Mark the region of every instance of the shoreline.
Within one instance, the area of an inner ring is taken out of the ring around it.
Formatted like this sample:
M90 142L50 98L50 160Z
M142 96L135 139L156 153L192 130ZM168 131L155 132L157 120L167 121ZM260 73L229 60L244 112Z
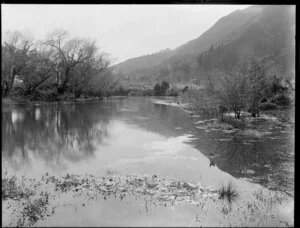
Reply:
M76 103L94 101L100 101L105 99L103 97L87 98L66 99L64 100L47 101L24 99L18 99L12 98L6 97L8 98L2 98L2 105L4 106L8 106L27 105L31 105L50 104L61 104Z
M39 180L23 177L17 177L4 172L4 176L2 176L2 199L4 220L3 221L3 226L27 226L38 225L40 221L46 224L52 216L60 216L55 213L61 207L66 208L60 202L64 202L69 205L76 205L76 200L81 199L81 203L78 210L84 210L84 208L88 208L90 204L115 199L120 203L126 201L132 205L136 204L132 197L138 198L146 204L139 207L149 207L152 205L152 210L157 210L157 207L167 210L171 207L179 208L184 205L189 205L194 207L197 212L197 217L202 217L204 220L211 221L207 224L214 226L219 224L215 220L215 216L223 222L239 225L244 224L249 226L255 225L267 225L272 224L276 226L289 226L294 223L289 216L286 216L279 210L282 204L290 205L289 199L284 194L272 191L262 188L249 194L237 189L237 197L232 200L221 197L220 189L214 189L209 186L204 186L199 183L190 183L185 181L160 177L156 175L110 175L98 177L91 175L77 175L67 174L64 176L52 176L47 173ZM211 214L210 207L217 211L217 215ZM239 221L231 215L238 213ZM198 226L203 225L202 220L198 220ZM99 219L96 224L101 225L101 219Z
M245 129L250 129L253 127L252 124L256 120L278 121L281 124L295 124L293 118L295 114L295 111L293 107L289 107L291 108L272 110L268 110L260 111L260 116L256 117L251 117L251 113L243 111L242 113L245 119L246 119L247 125ZM177 107L181 109L190 114L190 117L194 118L195 117L200 117L201 112L194 111L190 104L188 103L177 103L174 101L168 101L157 98L156 97L153 103L158 104L172 106ZM206 125L209 124L211 125L216 124L221 126L216 127L220 127L223 128L221 125L225 125L224 126L226 131L229 124L233 129L239 129L240 128L236 128L232 125L225 122L219 122L218 118L213 118L214 122L204 121L202 122ZM234 113L232 112L226 112L228 113L224 113L224 117L230 118L234 119ZM239 121L241 120L237 120L235 121ZM213 126L208 126L211 127Z
M152 97L160 98L160 96L138 96L118 95L112 95L114 96L110 96L110 98L102 97L78 98L66 98L59 100L31 100L27 98L13 97L8 97L2 98L2 102L1 102L3 106L7 106L26 105L31 105L50 104L60 104L79 103L83 102L100 101L105 101L113 99L131 97L143 97L141 98L147 97L154 98ZM162 96L168 98L173 98L173 96Z

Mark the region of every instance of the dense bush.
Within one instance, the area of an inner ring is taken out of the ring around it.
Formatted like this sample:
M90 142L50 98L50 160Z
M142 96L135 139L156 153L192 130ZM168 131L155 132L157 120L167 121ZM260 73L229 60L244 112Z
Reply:
M291 101L288 95L286 94L280 94L276 96L271 100L271 103L274 103L279 106L289 106L291 102Z
M169 89L166 93L165 95L168 96L178 96L180 91L176 89L172 88L173 89Z
M161 86L159 83L155 84L154 88L153 88L155 96L162 96L166 95L166 93L170 86L168 82L164 81L162 81Z

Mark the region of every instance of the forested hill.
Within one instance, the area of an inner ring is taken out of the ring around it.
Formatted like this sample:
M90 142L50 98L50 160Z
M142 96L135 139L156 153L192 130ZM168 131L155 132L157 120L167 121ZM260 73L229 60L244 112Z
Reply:
M295 6L252 6L242 10L238 10L222 18L198 38L188 42L171 51L164 52L160 55L156 54L128 60L115 66L116 72L121 73L127 77L144 82L151 81L159 81L163 80L178 81L201 80L203 76L203 72L207 72L227 70L232 68L242 61L252 58L259 58L268 56L275 63L278 70L278 74L285 75L289 75L294 68L295 56Z

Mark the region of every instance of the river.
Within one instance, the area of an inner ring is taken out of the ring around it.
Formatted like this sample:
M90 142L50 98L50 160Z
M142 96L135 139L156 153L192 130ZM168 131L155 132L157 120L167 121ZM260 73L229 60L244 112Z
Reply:
M283 127L270 126L264 135L259 137L238 137L232 132L220 131L197 128L195 123L200 120L217 118L213 115L193 116L188 112L178 107L157 103L155 98L123 97L105 101L100 101L81 103L57 104L25 105L9 107L2 107L2 170L7 170L16 174L38 178L43 174L47 172L53 175L63 175L67 173L82 174L92 174L98 176L114 173L122 175L131 174L137 174L158 175L163 177L195 182L199 181L205 185L217 187L231 180L236 182L240 189L246 189L250 186L259 186L294 196L294 132Z

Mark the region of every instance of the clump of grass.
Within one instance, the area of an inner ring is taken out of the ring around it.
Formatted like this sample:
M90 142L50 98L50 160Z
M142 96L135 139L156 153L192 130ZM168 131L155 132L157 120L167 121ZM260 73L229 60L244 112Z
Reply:
M55 181L55 190L59 190L63 192L65 192L69 191L74 188L82 184L80 182L78 179L71 177L68 173L63 179L59 181Z
M15 200L26 199L35 194L34 193L32 190L31 190L17 183L17 178L18 177L14 176L9 177L5 175L6 176L2 177L2 200L13 199Z
M236 189L230 181L227 186L222 185L221 189L219 189L219 199L227 199L230 204L232 202L237 198L238 194Z
M47 192L43 193L43 191L40 195L40 197L33 200L27 200L22 212L21 211L22 216L23 217L18 220L18 225L23 226L26 224L30 225L30 226L34 224L39 220L43 218L47 213L47 211L49 203L49 195Z

